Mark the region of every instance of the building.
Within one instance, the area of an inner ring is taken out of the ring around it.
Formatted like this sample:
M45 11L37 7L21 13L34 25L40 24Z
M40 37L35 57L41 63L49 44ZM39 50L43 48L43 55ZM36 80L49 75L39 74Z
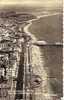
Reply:
M10 50L11 48L10 49L11 41L9 40L4 40L6 39L0 41L0 50L9 48Z

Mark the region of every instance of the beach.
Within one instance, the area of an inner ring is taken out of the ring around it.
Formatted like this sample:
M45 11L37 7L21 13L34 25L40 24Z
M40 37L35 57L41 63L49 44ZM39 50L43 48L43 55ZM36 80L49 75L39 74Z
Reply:
M34 73L36 73L41 76L44 81L44 83L41 83L46 85L42 88L42 90L44 89L43 93L44 95L48 95L50 96L52 94L62 95L61 90L62 92L62 87L61 89L62 85L62 46L53 46L53 44L50 48L50 46L37 47L38 46L32 46L32 56L33 54L32 59L33 69ZM53 17L60 15L59 13L54 13L54 14L39 16L38 15L37 19L30 20L28 21L28 25L24 27L24 32L28 34L32 37L32 41L35 41L40 40L40 36L41 38L41 39L43 42L44 43L48 44L48 41L44 41L47 40L47 38L43 39L44 37L42 38L41 36L43 36L38 34L40 33L35 34L34 31L35 30L36 32L36 29L34 29L34 24L37 28L36 23L40 22L39 20L50 17L50 18ZM52 43L57 43L58 42L61 43L61 41L58 41L54 42L56 41L53 42L52 40ZM55 72L55 68L59 70L57 70ZM32 28L32 30L29 29ZM38 90L39 92L41 91L39 90ZM49 42L51 42L50 40ZM59 76L60 74L60 78ZM53 88L54 86L54 90ZM40 23L39 24L40 26ZM39 27L38 28L39 30ZM56 84L58 85L55 85Z

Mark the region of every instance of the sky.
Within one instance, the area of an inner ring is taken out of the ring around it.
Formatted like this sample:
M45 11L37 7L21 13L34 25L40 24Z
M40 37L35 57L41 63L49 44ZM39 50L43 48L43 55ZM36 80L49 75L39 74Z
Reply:
M1 6L4 5L17 5L17 4L31 6L58 6L62 4L62 0L0 0L0 4Z

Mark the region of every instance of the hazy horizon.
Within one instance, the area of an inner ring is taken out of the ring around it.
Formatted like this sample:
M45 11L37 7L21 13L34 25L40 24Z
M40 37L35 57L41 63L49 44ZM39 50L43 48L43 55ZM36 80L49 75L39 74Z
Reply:
M55 7L53 6L58 7L62 6L62 0L0 0L0 6L11 5L16 5L29 6L33 6L46 7Z

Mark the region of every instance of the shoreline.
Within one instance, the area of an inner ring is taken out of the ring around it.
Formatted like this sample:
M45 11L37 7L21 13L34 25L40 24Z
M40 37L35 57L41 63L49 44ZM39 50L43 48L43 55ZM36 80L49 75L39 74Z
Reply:
M54 14L50 14L38 16L37 15L36 19L28 20L27 23L28 23L24 28L24 32L28 34L33 36L33 35L30 31L29 33L29 28L32 24L33 21L36 21L40 19L41 18L43 18L53 16L60 14L62 13L55 13ZM34 35L34 37L35 37L35 36Z
M26 22L28 23L24 28L24 32L31 36L34 42L38 40L38 39L34 34L29 31L29 29L32 24L32 22L39 20L42 18L44 18L57 15L62 14L60 13L53 13L55 14L50 14L38 16L37 15L36 19L33 19ZM54 43L57 45L62 45L62 43L58 42ZM43 44L47 44L47 42L43 40L42 39Z
M45 71L44 64L45 64L45 59L43 57L41 58L42 53L40 49L38 46L34 46L34 45L32 46L32 68L34 73L35 73L40 76L42 79L43 80L42 86L40 87L40 89L39 88L38 89L37 88L35 92L37 92L37 93L39 92L41 94L36 97L37 98L37 100L39 100L40 99L39 96L41 97L41 99L43 99L43 95L45 99L44 100L47 100L48 99L50 100L52 99L51 94L54 94L52 89L52 90L49 81L47 78L48 76L46 70ZM33 21L36 21L39 20L40 18L49 17L49 16L55 16L55 15L58 15L59 13L55 13L55 14L49 14L49 15L37 16L37 18L36 19L34 19L27 21L27 25L24 27L24 31L26 34L30 35L32 39L33 42L34 42L38 40L38 38L37 39L35 35L30 32L29 32L29 28L32 24ZM47 44L47 42L46 41L43 41L43 43L46 43ZM36 70L36 69L38 69ZM40 96L41 95L41 96ZM42 96L42 97L41 96Z
M53 94L53 90L51 88L49 81L47 78L48 76L46 70L45 71L44 64L45 64L45 60L44 57L41 58L42 53L40 49L38 46L34 46L34 45L32 46L32 68L34 73L35 73L38 75L42 78L43 82L42 82L42 85L39 90L39 88L38 89L37 88L35 92L37 92L38 93L39 91L40 95L39 95L36 97L37 98L37 100L39 100L40 98L39 97L41 97L41 99L43 99L43 95L45 99L44 100L47 100L49 98L49 100L51 100L52 99L51 94ZM50 14L50 15L38 16L36 19L31 20L27 21L28 25L25 26L24 28L24 31L27 34L31 36L33 42L38 40L38 38L37 39L35 35L30 32L29 32L29 28L32 24L33 21L39 20L41 18L52 16L59 14L60 13ZM43 43L46 43L46 41L43 41ZM36 50L38 50L36 51ZM36 69L38 69L36 70ZM40 95L42 95L40 96ZM48 95L48 96L47 96ZM41 97L42 96L42 97Z

